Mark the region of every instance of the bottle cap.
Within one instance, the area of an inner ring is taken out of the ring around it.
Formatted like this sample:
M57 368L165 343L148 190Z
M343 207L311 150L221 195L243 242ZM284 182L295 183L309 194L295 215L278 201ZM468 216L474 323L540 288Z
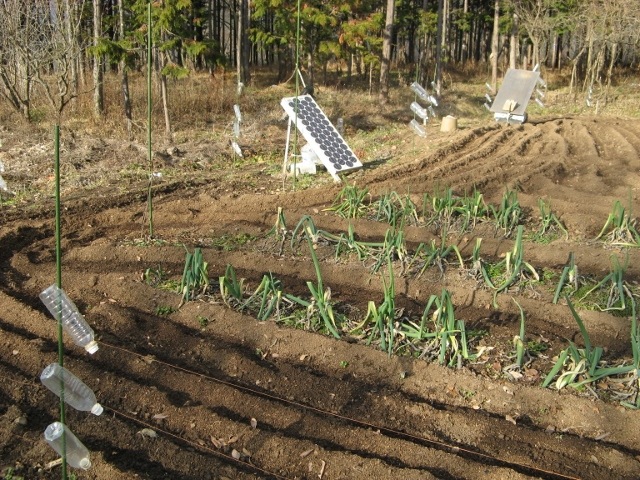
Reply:
M91 462L89 458L87 457L86 457L79 460L78 465L81 468L85 470L89 469L91 466Z
M91 409L91 413L98 416L103 412L103 407L98 403L96 403Z
M97 350L98 352L99 347L97 343L97 342L92 340L84 347L87 352L91 354L94 354Z

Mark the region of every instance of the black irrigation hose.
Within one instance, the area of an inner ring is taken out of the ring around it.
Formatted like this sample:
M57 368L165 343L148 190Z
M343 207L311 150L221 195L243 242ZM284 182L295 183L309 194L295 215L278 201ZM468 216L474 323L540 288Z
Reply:
M523 473L537 475L550 480L580 480L575 477L544 469L511 461L503 460L496 457L457 446L415 435L342 415L281 397L242 385L203 374L163 361L153 358L155 362L185 373L203 378L257 396L289 405L318 414L339 419L357 426L375 430L392 438L404 439L425 446L430 446L443 451L484 462L493 465L508 468ZM143 358L145 356L124 348L109 344L101 340L101 345Z

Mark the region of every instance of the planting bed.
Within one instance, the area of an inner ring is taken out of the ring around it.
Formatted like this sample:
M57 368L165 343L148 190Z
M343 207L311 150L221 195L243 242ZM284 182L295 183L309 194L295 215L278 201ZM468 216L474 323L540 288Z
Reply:
M540 281L520 282L496 295L468 266L476 238L482 238L481 257L490 266L513 250L515 233L506 238L488 219L467 232L450 233L445 242L458 246L466 268L460 268L453 254L441 268L430 266L419 276L393 262L396 318L420 319L430 296L450 292L457 319L465 320L471 352L483 354L452 369L421 357L406 345L389 357L380 347L379 338L353 329L364 320L370 300L381 305L390 274L386 263L374 274L371 261L346 253L337 257L331 244L319 242L314 251L335 313L351 322L337 325L341 338L296 327L324 325L307 318L262 321L219 294L219 278L230 264L244 281L246 299L267 273L280 280L284 292L310 301L308 282L318 282L309 248L302 236L291 242L292 231L305 214L322 230L336 234L348 231L350 222L358 240L381 243L390 225L370 218L345 219L330 210L343 187L325 182L321 174L312 188L282 191L281 179L262 163L247 165L232 175L197 163L188 174L184 163L197 157L233 164L198 145L183 145L172 166L183 171L154 185L154 239L147 238L146 184L134 182L122 189L111 176L136 155L144 162L144 150L103 142L64 147L74 167L63 168L62 252L63 287L96 331L100 349L92 357L66 340L65 365L93 388L106 411L99 417L67 409L67 424L91 451L92 469L74 472L79 479L358 478L522 479L531 478L640 479L640 415L619 401L634 402L633 389L611 378L577 390L540 387L558 355L572 341L583 347L583 338L565 299L552 303L559 276L572 252L581 278L600 280L611 271L613 254L627 267L623 279L635 295L640 271L638 249L621 249L596 240L617 200L633 213L640 210L640 121L580 117L544 119L520 126L468 127L449 137L431 131L428 139L413 138L410 130L399 127L397 147L362 158L365 168L346 177L349 184L369 191L371 202L391 191L409 195L421 209L423 196L451 187L458 196L478 189L488 204L499 205L506 188L515 191L524 210L524 258L540 274ZM43 195L34 204L0 208L0 467L26 478L60 478L60 467L47 467L57 456L43 441L42 432L59 414L57 399L37 380L44 366L57 360L56 326L37 295L55 281L54 207L50 197ZM603 360L612 365L631 362L630 317L581 305L576 307L594 346L603 347ZM36 153L36 138L21 146L15 131L2 131L7 184L26 182L27 173L9 169L28 160L33 187L51 193L49 143ZM201 248L211 283L205 294L180 306L182 295L163 287L181 281L186 249ZM566 227L569 236L534 242L539 199L543 199ZM514 337L520 332L520 313L515 299L526 317L526 341L532 356L522 369L508 369L515 361ZM434 226L414 225L403 230L410 250L441 235ZM272 234L279 206L283 210L287 236ZM106 177L100 187L84 190L82 178ZM282 139L283 126L273 128Z

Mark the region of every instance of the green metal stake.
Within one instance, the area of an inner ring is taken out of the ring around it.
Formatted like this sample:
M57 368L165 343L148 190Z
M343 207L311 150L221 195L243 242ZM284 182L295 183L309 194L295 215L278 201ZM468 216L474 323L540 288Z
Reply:
M56 248L56 283L59 289L62 289L61 249L60 192L60 132L59 125L56 124L54 128L54 154L55 200L55 226ZM63 328L61 314L57 314L57 325L58 347L58 364L63 367L64 361ZM66 435L63 429L62 440L62 479L67 480ZM60 397L60 422L65 425L65 412L64 389L62 387Z
M148 204L149 226L149 235L152 239L154 234L153 225L153 204L152 195L153 173L152 137L152 82L151 78L152 74L152 37L151 33L152 29L151 18L151 4L149 1L147 8L147 55L148 59L147 66L147 117L148 121L147 130L148 154L149 181L148 190Z

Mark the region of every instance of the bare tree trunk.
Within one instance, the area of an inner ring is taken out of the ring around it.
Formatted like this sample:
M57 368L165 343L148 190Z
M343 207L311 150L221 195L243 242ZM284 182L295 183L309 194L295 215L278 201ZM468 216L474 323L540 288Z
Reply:
M78 51L74 25L75 19L75 6L73 10L68 0L64 0L63 4L64 12L64 20L65 34L67 42L73 61L70 66L70 93L72 98L76 98L78 91L78 64L82 61Z
M380 92L379 99L382 104L387 103L389 99L389 74L392 44L392 37L395 12L395 4L394 0L387 0L386 13L385 28L383 36L383 41L381 65L380 76Z
M247 34L249 23L249 13L248 0L239 0L239 5L237 9L237 36L236 45L237 67L238 91L241 91L240 84L247 85L250 79L249 62L250 46L248 41Z
M494 96L497 92L497 85L498 63L499 32L499 0L495 0L494 7L494 20L492 36L491 47L491 62L492 72L491 85Z
M128 67L125 59L122 59L119 64L119 68L121 76L121 85L123 97L123 103L128 135L128 139L132 140L132 110L128 78ZM118 0L118 27L120 40L124 38L124 15L123 0Z
M614 66L618 56L618 44L614 42L611 47L610 54L610 60L608 69L607 74L606 90L608 94L611 83L612 74Z
M468 24L466 29L463 33L463 37L462 54L461 58L463 63L466 63L469 57L470 41L471 26ZM464 0L463 11L466 20L467 19L468 7L468 0Z
M518 16L514 13L512 17L512 28L510 34L510 45L509 66L511 69L515 69L517 60L518 48Z
M438 96L442 90L442 50L443 28L444 19L443 18L443 0L438 0L437 26L436 39L436 57L435 80L435 89Z
M160 55L162 59L160 67L161 67L160 78L161 90L161 94L165 124L165 136L168 142L171 143L173 142L171 122L169 112L168 97L168 93L167 76L162 73L163 68L166 64L166 55L163 51Z
M104 113L104 89L103 80L102 55L94 53L93 70L93 74L94 92L93 97L94 115L97 117L101 117ZM102 15L102 5L101 0L93 0L93 43L94 47L98 47L102 31L101 25Z

